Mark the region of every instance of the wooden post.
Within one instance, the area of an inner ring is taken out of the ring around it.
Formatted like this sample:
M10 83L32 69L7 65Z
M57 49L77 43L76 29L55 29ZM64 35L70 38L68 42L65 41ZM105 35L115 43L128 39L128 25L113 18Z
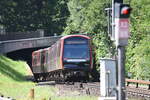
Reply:
M138 88L138 82L136 84L136 88ZM136 79L138 80L138 78Z
M148 90L150 90L150 83L148 86ZM150 81L150 80L149 79L149 81Z
M29 95L30 100L34 100L34 89L31 89Z
M129 86L129 84L131 83L127 82L127 86Z

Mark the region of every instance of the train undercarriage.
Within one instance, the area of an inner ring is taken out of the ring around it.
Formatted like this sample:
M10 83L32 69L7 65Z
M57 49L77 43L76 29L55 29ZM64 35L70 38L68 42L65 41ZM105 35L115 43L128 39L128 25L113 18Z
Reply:
M34 78L36 82L46 81L50 81L63 82L82 82L80 81L84 82L89 81L89 72L87 71L81 71L75 70L77 71L71 70L60 70L51 72L47 73L44 73L34 74Z

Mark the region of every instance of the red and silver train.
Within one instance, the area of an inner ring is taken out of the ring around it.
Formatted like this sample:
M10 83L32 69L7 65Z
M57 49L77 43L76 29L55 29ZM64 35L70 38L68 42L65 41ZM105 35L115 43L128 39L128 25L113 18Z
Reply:
M91 48L90 37L83 35L67 35L69 36L65 36L58 40L55 44L48 48L38 50L33 52L32 55L32 70L36 81L47 80L53 80L57 81L57 80L61 81L70 80L76 81L77 79L82 80L88 80L89 76L89 74L91 71L93 67L92 64L92 52Z

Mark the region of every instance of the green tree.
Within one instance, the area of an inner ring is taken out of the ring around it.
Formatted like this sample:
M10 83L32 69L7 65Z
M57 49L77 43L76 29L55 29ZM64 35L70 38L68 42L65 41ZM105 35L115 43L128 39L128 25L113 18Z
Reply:
M134 78L147 79L149 80L150 76L150 35L146 37L142 40L140 42L134 49L134 51L133 49L134 55L131 60L132 60L132 64L130 64L130 68L129 71L133 73L134 77Z
M134 75L131 77L136 78L146 79L150 78L149 70L150 64L149 66L150 60L149 62L150 57L148 53L149 49L150 41L149 42L150 38L148 37L150 37L149 33L150 33L150 14L149 10L150 8L150 4L149 6L150 1L148 0L144 0L135 1L137 0L132 0L131 2L131 6L133 9L131 15L131 23L130 27L131 35L129 42L129 44L127 48L126 67L127 72L130 72ZM147 43L146 41L147 39Z
M7 31L12 32L17 31L15 32L22 31L28 31L40 29L44 29L49 32L48 33L52 34L55 33L59 33L59 34L64 30L62 29L66 26L65 22L67 18L69 13L68 13L66 1L68 0L1 0L0 3L0 7L1 11L0 14L1 18L0 23L5 27Z
M109 53L112 46L109 38L107 32L107 25L105 13L105 9L108 4L109 0L74 0L70 0L68 3L68 7L70 14L70 16L67 21L67 26L65 29L64 34L76 34L80 33L89 35L93 39L94 49L96 57L96 64L99 65L99 61L100 57L104 57Z

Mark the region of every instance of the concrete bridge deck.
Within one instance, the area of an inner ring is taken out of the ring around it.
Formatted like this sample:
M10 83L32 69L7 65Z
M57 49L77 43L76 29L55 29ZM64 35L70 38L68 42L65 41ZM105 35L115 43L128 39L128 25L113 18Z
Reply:
M56 36L50 36L52 37L47 37L33 38L24 39L14 40L0 41L0 54L3 54L19 50L23 49L32 48L45 47L50 46L56 42L57 40L61 38L61 36L54 37Z

